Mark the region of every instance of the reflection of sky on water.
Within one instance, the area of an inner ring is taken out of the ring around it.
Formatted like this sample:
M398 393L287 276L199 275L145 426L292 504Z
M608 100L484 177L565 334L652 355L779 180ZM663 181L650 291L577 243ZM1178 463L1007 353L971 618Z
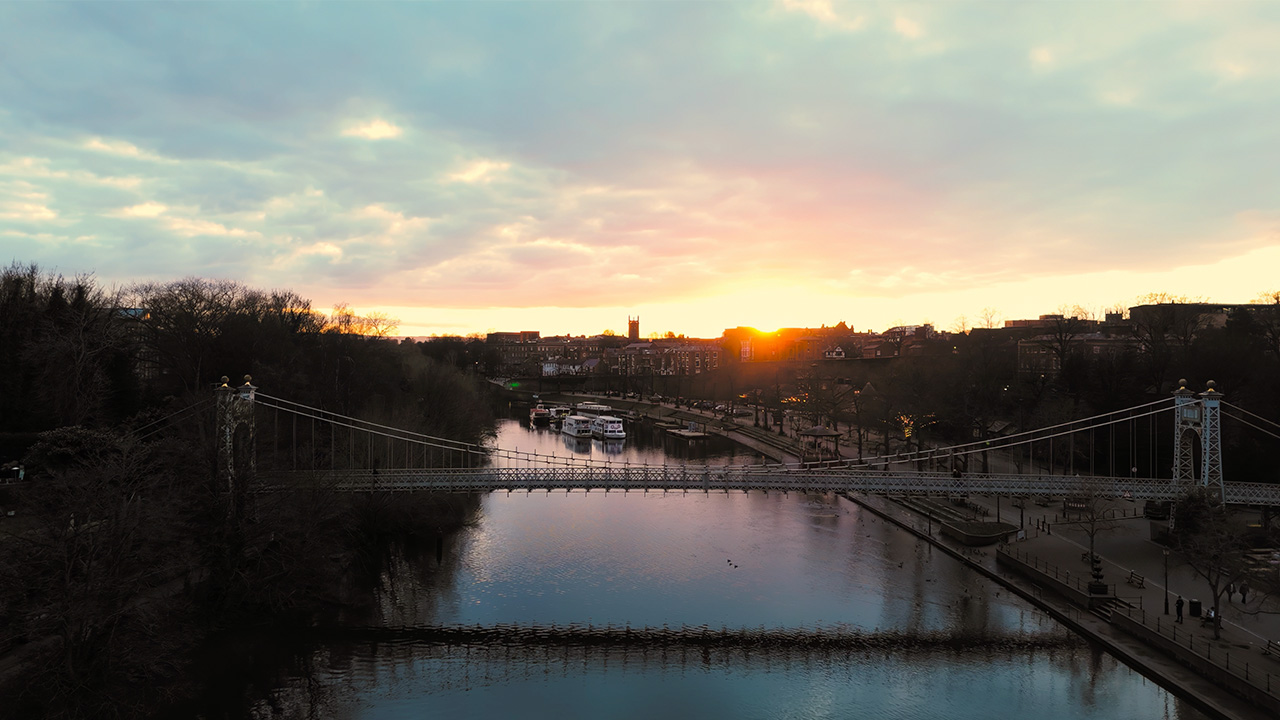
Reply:
M380 604L387 625L495 623L808 628L843 625L875 632L1058 636L1066 630L998 586L967 572L959 563L840 498L771 493L493 493L484 497L479 522L451 542L443 570L434 570L434 555L401 570ZM702 719L799 717L948 718L1034 717L1038 719L1201 717L1119 663L1078 644L1057 650L993 650L776 655L721 651L714 656L692 649L591 653L583 649L490 647L441 649L417 644L329 646L316 657L327 692L323 714L364 719L436 716L499 718L647 718L670 713ZM558 434L506 423L498 444L530 450L564 446ZM633 462L654 462L663 438L628 437L621 456Z
M459 538L460 563L451 599L429 618L398 617L393 622L573 622L755 626L787 626L846 623L867 629L1037 631L1052 624L999 588L968 574L959 564L841 500L811 496L752 493L544 493L493 494L485 499L481 521Z

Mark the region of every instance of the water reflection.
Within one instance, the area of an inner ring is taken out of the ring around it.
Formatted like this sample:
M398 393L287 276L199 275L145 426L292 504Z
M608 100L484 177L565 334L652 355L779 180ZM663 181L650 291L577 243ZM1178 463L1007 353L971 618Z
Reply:
M1031 717L1039 719L1183 718L1199 720L1203 715L1139 682L1127 668L1097 651L1010 653L991 652L857 653L761 653L685 650L648 652L604 651L578 648L529 652L502 646L466 647L379 645L338 647L319 653L314 683L293 682L279 690L274 707L260 706L256 717L292 718L327 717L358 718L464 717L471 718L649 718L665 715L705 718L922 718L973 719ZM1083 676L1078 666L1097 668Z
M408 631L368 642L355 638L328 641L310 655L309 671L286 680L257 714L276 717L404 718L430 716L560 718L647 718L671 712L704 720L746 717L976 718L1033 716L1038 719L1202 717L1160 688L1077 640L1041 613L932 548L840 498L822 495L665 493L542 493L487 494L476 522L451 541L438 564L430 552L398 559L378 597L376 622L385 628L517 624L535 629L570 625L758 629L764 638L773 629L801 628L815 638L834 627L900 640L870 651L851 646L820 649L782 642L709 648L689 641L655 645L491 641L480 643L428 642ZM541 453L573 453L617 461L659 463L683 450L694 461L753 462L756 456L709 442L668 451L664 434L638 431L611 447L509 422L499 428L499 445ZM932 646L908 639L936 638Z

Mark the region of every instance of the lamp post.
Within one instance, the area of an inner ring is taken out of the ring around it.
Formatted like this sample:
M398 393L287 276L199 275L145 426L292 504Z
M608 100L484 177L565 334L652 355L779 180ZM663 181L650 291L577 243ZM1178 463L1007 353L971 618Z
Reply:
M1169 603L1168 580L1168 565L1169 551L1167 548L1163 550L1164 564L1164 614L1169 615Z

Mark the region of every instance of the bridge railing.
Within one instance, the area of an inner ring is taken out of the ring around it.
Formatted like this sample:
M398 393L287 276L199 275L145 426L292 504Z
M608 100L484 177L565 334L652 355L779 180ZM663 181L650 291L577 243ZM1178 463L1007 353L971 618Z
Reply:
M350 470L305 474L315 486L342 491L400 491L429 490L455 492L582 490L630 491L661 490L694 491L743 491L750 490L810 492L844 491L894 495L965 495L1058 496L1089 495L1137 500L1166 500L1176 498L1184 490L1163 479L1002 474L968 474L957 478L945 472L816 469L796 470L755 467L676 465L664 466L398 469ZM1280 485L1256 483L1228 483L1227 502L1280 505ZM298 481L299 474L262 474L263 483L269 486L278 481Z

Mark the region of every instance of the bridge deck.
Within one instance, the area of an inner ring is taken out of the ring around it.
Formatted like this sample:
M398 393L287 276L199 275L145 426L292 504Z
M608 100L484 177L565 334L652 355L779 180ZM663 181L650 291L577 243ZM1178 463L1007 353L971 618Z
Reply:
M968 474L957 478L948 473L889 470L805 469L717 466L635 466L614 468L590 467L347 470L314 474L261 473L258 480L267 488L280 484L311 483L331 490L354 492L383 491L405 492L416 491L465 492L582 490L627 491L738 491L827 492L844 491L888 495L1013 495L1094 496L1146 500L1174 500L1186 490L1166 479L1008 474ZM1263 483L1225 483L1225 501L1232 504L1280 505L1280 485Z

